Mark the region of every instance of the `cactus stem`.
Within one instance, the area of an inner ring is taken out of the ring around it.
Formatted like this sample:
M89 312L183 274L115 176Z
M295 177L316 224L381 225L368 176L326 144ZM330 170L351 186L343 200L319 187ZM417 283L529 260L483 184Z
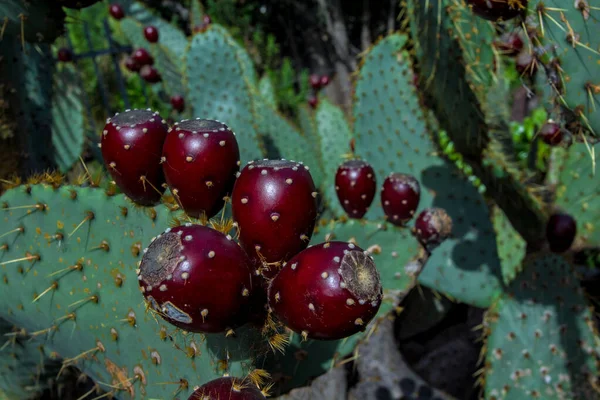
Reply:
M36 261L40 259L40 256L36 254L37 255L29 255L25 257L20 258L7 261L0 263L0 266L9 265L7 264L15 263L23 261L36 260Z
M52 283L52 285L45 290L40 294L34 297L33 301L31 302L35 303L36 302L42 297L49 292L58 288L58 282L56 281Z

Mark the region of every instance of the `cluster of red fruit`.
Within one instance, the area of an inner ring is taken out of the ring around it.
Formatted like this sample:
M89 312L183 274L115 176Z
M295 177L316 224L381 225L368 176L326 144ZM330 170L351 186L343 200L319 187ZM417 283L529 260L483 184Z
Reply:
M231 200L234 225L239 233L239 244L229 235L199 224L187 224L168 229L154 239L144 253L138 272L140 288L152 308L170 323L190 332L226 332L266 314L267 309L281 322L305 338L338 339L360 332L377 313L383 297L379 274L370 255L353 243L331 241L308 247L317 219L317 192L308 167L300 162L268 159L250 162L240 171L240 154L235 134L222 122L204 119L184 120L169 127L158 114L148 110L129 110L108 120L102 134L101 147L104 161L117 185L134 201L143 205L157 204L167 186L182 209L191 217L212 218L222 209L226 201Z
M309 83L313 91L309 97L308 103L313 109L317 107L318 103L318 99L317 94L320 90L327 86L330 82L330 78L326 75L322 75L312 74L309 78Z

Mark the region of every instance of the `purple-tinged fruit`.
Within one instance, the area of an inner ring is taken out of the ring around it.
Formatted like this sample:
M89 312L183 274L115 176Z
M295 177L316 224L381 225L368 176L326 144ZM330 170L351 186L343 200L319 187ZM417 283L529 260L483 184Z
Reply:
M482 18L493 21L506 21L516 17L527 9L527 0L466 0L467 4L475 14Z
M126 68L130 71L135 72L139 72L141 68L141 65L134 60L133 57L127 57L125 60L124 64Z
M144 35L147 41L151 43L155 43L158 42L159 38L159 32L157 28L153 26L148 26L144 28Z
M342 206L350 218L360 219L365 215L373 201L376 191L376 179L374 170L370 164L362 160L350 160L343 163L338 169L335 178L335 187L338 198Z
M327 86L330 82L330 77L326 75L324 75L320 77L320 87L322 88Z
M168 229L163 233L155 238L144 252L138 272L138 277L140 289L152 309L165 320L186 331L198 333L211 333L224 332L244 324L247 319L243 312L252 290L250 263L246 254L232 238L210 228L200 225L185 224L187 225Z
M188 400L266 400L266 398L256 386L249 382L230 377L223 377L209 382L201 386L192 393Z
M562 253L567 251L573 243L577 232L576 222L572 216L562 213L558 213L550 216L546 229L546 237L551 251L555 253Z
M142 48L139 48L134 51L132 57L140 66L149 65L153 65L154 63L154 59L152 56L146 49Z
M57 53L57 57L60 62L69 62L73 60L73 54L71 50L67 48L60 48Z
M183 96L179 95L175 95L171 97L170 101L173 108L175 110L180 113L184 111L185 107L185 101Z
M383 293L379 273L371 256L352 243L333 241L311 246L291 259L270 283L268 295L270 309L279 320L292 330L301 334L304 339L310 338L315 339L332 340L345 338L365 329L366 325L375 317L381 304Z
M148 65L143 65L145 66L142 66L139 73L142 78L143 79L147 82L153 84L160 82L162 78L161 74L152 66Z
M415 236L427 250L431 251L438 246L452 234L452 220L445 210L440 208L427 208L420 213L415 221L413 232Z
M153 205L160 201L163 191L164 177L160 163L163 144L166 138L168 126L159 114L148 110L128 110L122 113L118 113L112 118L107 121L102 134L101 147L104 162L109 172L119 188L135 202L141 205Z
M394 225L402 226L411 219L412 219L419 205L421 192L419 182L411 175L399 173L391 173L385 180L381 192L381 202L386 219Z
M309 82L311 86L314 90L319 90L321 87L321 78L320 76L316 74L313 74L309 76Z
M240 163L240 154L238 144L234 133L224 124L218 121L201 119L179 121L170 129L163 147L162 165L166 180L175 198L188 215L199 218L203 215L210 218L217 214L223 207L225 197L230 195L233 188Z
M542 126L538 134L542 140L547 144L551 146L555 146L561 143L563 139L563 132L559 124L550 119Z
M109 6L109 13L114 19L119 20L123 19L125 15L122 6L119 4L114 3Z
M310 95L312 96L309 96L308 101L307 99L308 104L311 108L316 109L318 105L318 97L314 95Z

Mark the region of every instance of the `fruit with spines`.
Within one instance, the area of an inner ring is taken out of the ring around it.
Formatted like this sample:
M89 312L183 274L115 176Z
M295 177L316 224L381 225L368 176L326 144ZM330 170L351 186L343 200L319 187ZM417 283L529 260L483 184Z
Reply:
M161 81L162 81L162 77L160 73L159 73L157 69L150 65L145 65L143 66L142 66L139 73L142 78L143 79L147 82L153 84L157 83Z
M154 63L154 59L152 55L144 48L137 48L132 55L133 60L137 62L140 66L151 65L155 64Z
M125 14L123 8L120 4L114 3L109 5L109 13L111 17L117 20L120 20L124 18Z
M554 146L560 144L563 140L564 135L562 130L559 124L554 121L550 119L541 127L538 134L543 142L549 145Z
M304 339L309 338L327 340L341 339L362 331L377 313L382 302L383 292L379 273L371 256L355 244L341 241L331 241L312 246L304 250L288 261L276 277L271 281L268 291L269 306L273 314L290 329L301 334Z
M60 62L69 62L73 60L73 54L71 50L67 48L60 48L57 53L57 57Z
M423 210L416 218L413 231L418 240L430 251L437 247L445 240L451 236L452 232L452 220L443 208L430 207Z
M242 246L253 260L260 263L262 274L267 277L272 277L283 263L307 247L313 232L317 216L317 191L308 167L298 162L283 160L261 160L248 163L238 175L231 197L233 218L239 229L239 239Z
M107 121L102 133L101 142L102 155L107 169L119 188L136 203L146 206L158 203L164 191L163 185L164 177L160 162L163 144L167 135L168 125L157 112L136 109L118 113Z
M548 221L546 229L546 237L551 251L555 253L562 253L567 251L573 243L577 233L577 227L576 222L571 215L564 213L556 213L551 215Z
M338 198L342 206L350 218L360 219L365 215L373 201L376 191L376 178L375 173L371 165L367 161L357 159L345 161L338 169L335 178L335 187Z
M171 105L173 109L180 113L184 111L185 107L185 100L183 96L178 94L177 94L173 96L172 96L170 100Z
M248 257L231 237L208 227L188 223L183 226L172 228L157 236L144 251L138 272L138 278L140 289L149 305L154 310L164 319L174 325L189 332L204 333L213 333L224 332L242 325L247 321L243 312L252 290L251 271Z
M240 164L240 152L235 135L228 126L219 121L203 119L193 119L179 122L170 129L163 146L162 157L162 165L166 181L175 198L188 215L199 218L203 215L209 219L217 214L224 206L224 198L230 196Z
M266 398L258 388L250 382L244 382L244 380L238 379L231 377L223 377L206 383L195 390L188 400L266 400Z
M153 43L154 43L158 42L159 38L159 33L158 29L154 26L150 25L145 27L143 33L144 31L144 36L148 42Z
M401 173L391 173L384 181L381 192L381 203L387 220L395 225L401 226L413 218L420 202L421 190L419 182L414 176Z
M466 3L476 15L485 19L493 21L506 21L515 18L527 8L527 0L467 0Z

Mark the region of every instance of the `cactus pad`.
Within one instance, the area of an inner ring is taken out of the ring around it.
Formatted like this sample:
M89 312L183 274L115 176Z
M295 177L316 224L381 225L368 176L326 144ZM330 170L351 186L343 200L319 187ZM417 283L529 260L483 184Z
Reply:
M500 208L494 207L492 213L492 217L498 250L498 254L500 258L503 279L506 284L510 283L517 275L521 270L522 262L526 252L526 243L514 229L504 213Z

